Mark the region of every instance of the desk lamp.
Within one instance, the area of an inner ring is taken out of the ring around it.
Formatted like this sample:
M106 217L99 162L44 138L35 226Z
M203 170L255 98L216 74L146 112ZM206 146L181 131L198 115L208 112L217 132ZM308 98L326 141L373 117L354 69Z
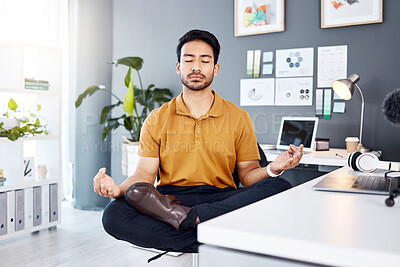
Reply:
M342 79L334 81L332 84L333 89L336 94L345 100L349 100L351 99L354 92L354 86L357 88L360 93L361 97L362 104L361 107L361 114L360 131L359 138L358 151L362 153L372 151L368 148L363 146L362 143L363 118L364 114L364 99L363 94L359 86L356 84L360 79L359 75L355 74L351 74L347 79Z

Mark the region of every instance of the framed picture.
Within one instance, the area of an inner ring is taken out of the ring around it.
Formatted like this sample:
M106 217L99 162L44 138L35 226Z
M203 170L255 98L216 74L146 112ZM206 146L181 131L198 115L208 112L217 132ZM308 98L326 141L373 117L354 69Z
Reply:
M24 171L23 169L24 179L26 181L31 181L35 179L35 167L34 158L32 157L24 157Z
M348 26L357 25L376 23L383 23L383 0L321 0L321 28L327 28Z
M260 34L277 32L281 32L285 30L284 20L285 22L284 7L284 0L235 0L235 36L242 36Z

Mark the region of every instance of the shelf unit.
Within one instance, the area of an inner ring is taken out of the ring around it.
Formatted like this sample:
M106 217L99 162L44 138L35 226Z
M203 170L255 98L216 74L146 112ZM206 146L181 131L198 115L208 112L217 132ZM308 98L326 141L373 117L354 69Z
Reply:
M24 112L29 110L34 111L37 105L41 104L40 119L47 122L48 135L21 138L12 142L5 137L0 137L0 167L3 171L6 180L3 186L0 186L0 240L56 226L61 223L61 200L62 192L61 185L62 181L61 174L61 78L61 49L25 43L0 44L0 114L7 110L7 105L10 98L14 99L18 105L18 109ZM25 79L34 79L48 82L48 90L25 89ZM24 159L33 158L33 167L34 177L24 177ZM47 165L47 179L38 179L37 165Z

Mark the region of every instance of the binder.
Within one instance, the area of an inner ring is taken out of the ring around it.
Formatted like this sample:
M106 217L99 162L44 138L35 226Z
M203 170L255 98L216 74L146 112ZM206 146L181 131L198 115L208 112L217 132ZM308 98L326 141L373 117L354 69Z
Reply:
M4 193L0 193L0 236L3 235L5 235L7 232L7 196L6 192L2 192Z
M42 224L46 224L49 223L49 213L50 207L49 200L50 202L49 189L49 185L43 185L42 188Z
M15 232L15 191L7 191L7 233L11 233Z
M33 226L37 226L41 224L42 220L42 212L41 207L42 209L42 203L41 198L42 196L41 191L41 187L37 186L39 187L33 187Z
M25 228L32 228L33 226L33 188L26 188L24 191L24 204L25 222Z
M58 184L50 184L50 222L57 221L58 219Z
M18 231L23 230L25 227L24 207L24 190L22 189L20 190L16 190L15 193L15 230Z

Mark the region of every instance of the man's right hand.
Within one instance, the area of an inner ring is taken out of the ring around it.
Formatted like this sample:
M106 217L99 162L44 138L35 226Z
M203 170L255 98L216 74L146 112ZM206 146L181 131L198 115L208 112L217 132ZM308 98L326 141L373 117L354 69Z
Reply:
M106 172L106 168L101 168L93 180L94 191L100 195L106 197L113 198L117 198L121 196L122 192L120 187L116 185L114 180L109 176L104 172Z

